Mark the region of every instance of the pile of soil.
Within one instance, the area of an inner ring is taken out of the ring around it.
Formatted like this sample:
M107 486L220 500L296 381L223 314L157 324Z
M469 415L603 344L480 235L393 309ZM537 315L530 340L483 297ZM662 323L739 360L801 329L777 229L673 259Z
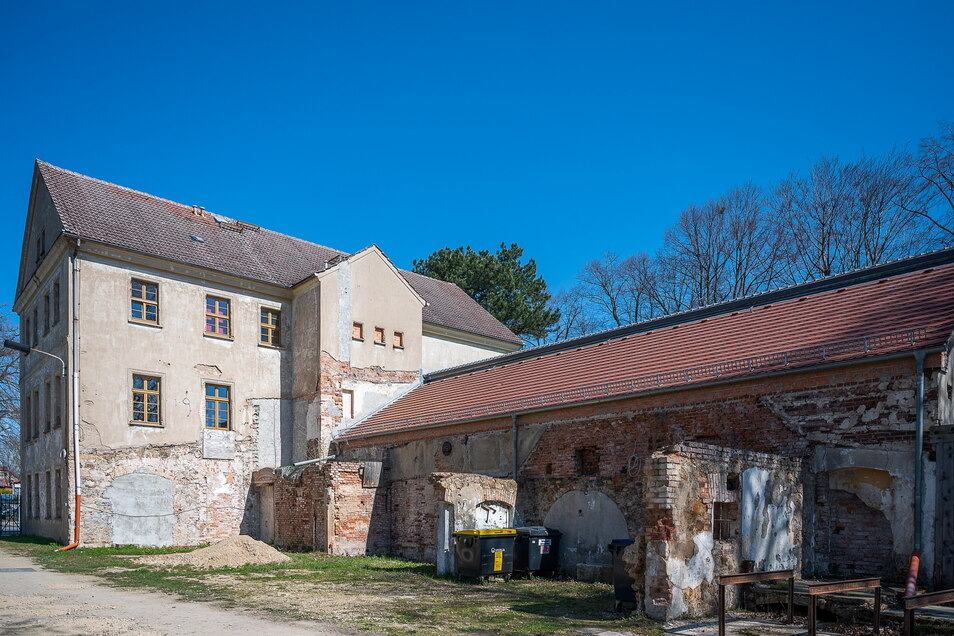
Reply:
M190 552L147 556L136 560L144 564L173 567L182 565L200 569L233 568L251 564L266 564L290 561L290 558L269 545L244 535L230 537L210 546Z

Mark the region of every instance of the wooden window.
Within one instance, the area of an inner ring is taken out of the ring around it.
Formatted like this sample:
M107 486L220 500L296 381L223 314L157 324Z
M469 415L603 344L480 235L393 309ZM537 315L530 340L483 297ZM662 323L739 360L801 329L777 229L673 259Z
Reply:
M53 286L53 324L55 325L59 323L60 317L60 310L61 298L60 285L59 281L54 281Z
M44 432L49 432L52 427L52 414L53 410L52 397L51 382L46 380L44 387Z
M393 347L397 349L403 349L404 345L403 332L393 332Z
M374 327L374 343L378 345L385 345L385 332L384 328L378 327Z
M50 471L46 471L45 476L45 515L46 519L52 519L52 496L51 475Z
M62 375L56 375L53 388L54 392L53 407L53 425L55 429L62 425L63 396L63 390Z
M363 333L363 323L354 322L352 328L352 339L354 340L363 341L364 338Z
M50 330L51 318L51 300L49 294L44 294L44 307L43 311L44 323L44 335L48 334Z
M161 379L157 377L134 374L132 385L132 396L131 423L161 426Z
M230 387L225 385L206 384L205 389L205 427L213 429L226 430L231 429L230 406Z
M278 310L262 307L260 314L260 343L276 347L280 346L281 342L281 331L280 322L281 314Z
M33 407L31 421L31 436L36 439L39 435L39 415L41 406L39 390L38 389L33 392Z
M55 469L55 476L54 488L55 494L55 500L54 517L58 519L62 517L63 500L62 485L62 474L61 469Z
M228 299L211 296L206 296L206 313L205 333L221 337L230 337L231 333L230 326L230 302Z
M24 441L28 441L30 438L31 405L31 398L29 394L24 397L24 402L21 414L21 433Z
M159 309L158 284L139 280L132 279L130 291L130 305L131 311L130 318L134 321L155 324L159 324Z

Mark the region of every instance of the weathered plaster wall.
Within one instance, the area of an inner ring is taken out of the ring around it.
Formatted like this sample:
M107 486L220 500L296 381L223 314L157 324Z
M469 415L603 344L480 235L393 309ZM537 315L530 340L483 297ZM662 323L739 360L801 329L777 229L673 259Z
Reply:
M718 592L715 578L719 573L735 571L741 561L752 560L754 570L799 569L802 505L801 466L799 461L766 454L727 449L699 443L684 443L654 453L646 469L646 504L647 508L645 572L632 571L634 578L645 577L645 611L650 616L661 620L710 613ZM741 506L741 515L730 513Z
M201 459L202 449L199 443L168 446L152 446L141 449L99 449L95 452L85 451L82 456L83 501L81 522L84 546L98 546L116 544L159 545L194 545L213 542L257 527L257 519L247 498L251 484L253 440L246 438L236 443L236 454L233 460Z
M437 332L425 330L423 335L422 370L426 373L493 357L498 356L512 349L504 349L487 344L481 344L455 339L447 329Z

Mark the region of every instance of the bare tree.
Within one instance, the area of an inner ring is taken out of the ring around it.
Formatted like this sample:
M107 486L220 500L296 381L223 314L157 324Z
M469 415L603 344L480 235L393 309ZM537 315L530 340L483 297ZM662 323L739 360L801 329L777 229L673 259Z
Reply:
M627 280L623 274L623 261L616 253L606 252L601 258L592 260L585 264L577 277L579 282L575 295L588 303L606 326L619 326L627 324L625 302Z
M918 155L910 159L907 164L912 182L911 187L900 191L895 201L899 207L931 224L940 234L942 243L948 245L954 242L954 122L940 123L940 132L935 136L922 139Z
M790 259L786 266L788 282L796 283L828 276L841 271L844 255L846 227L845 222L849 215L852 202L852 174L836 157L821 159L812 165L806 177L794 174L778 184L773 191L770 202L787 240L791 247L789 253Z
M600 319L592 315L592 305L582 296L581 289L577 286L554 294L551 304L560 311L560 321L552 328L545 341L541 340L537 343L560 341L582 336L601 330Z
M0 348L0 464L4 465L16 475L20 475L20 428L19 353L5 348ZM1 307L0 312L0 339L16 339L18 334L12 315L6 307Z

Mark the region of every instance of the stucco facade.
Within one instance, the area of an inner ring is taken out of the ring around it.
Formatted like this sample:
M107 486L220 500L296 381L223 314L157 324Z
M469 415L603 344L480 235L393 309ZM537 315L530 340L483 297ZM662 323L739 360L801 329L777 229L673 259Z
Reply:
M291 246L285 259L293 259L303 243L252 226L38 164L28 213L15 311L21 318L22 342L63 359L66 370L52 357L33 352L22 357L24 532L66 541L73 536L75 464L80 466L82 544L188 545L208 542L260 526L256 504L250 497L252 472L326 455L334 434L420 383L424 358L440 359L442 354L426 351L447 344L456 350L469 336L459 329L442 328L442 337L424 339L423 308L436 297L423 298L377 246L316 262L312 273L291 278L282 270L302 265L278 258L255 242ZM89 187L123 195L132 215L143 200L156 208L143 218L156 225L153 237L135 238L138 228L130 220L128 241L120 217L105 224L97 215L117 214L111 205L89 210L81 231L75 231L75 191L50 189L48 179L72 178L89 206ZM249 265L271 264L263 274L230 264L232 269L204 267L212 248L236 250L236 260L256 248ZM515 343L485 338L470 356L481 357L514 349ZM157 241L169 240L166 222L178 228L170 257L144 251ZM78 415L78 458L73 447L74 413Z

